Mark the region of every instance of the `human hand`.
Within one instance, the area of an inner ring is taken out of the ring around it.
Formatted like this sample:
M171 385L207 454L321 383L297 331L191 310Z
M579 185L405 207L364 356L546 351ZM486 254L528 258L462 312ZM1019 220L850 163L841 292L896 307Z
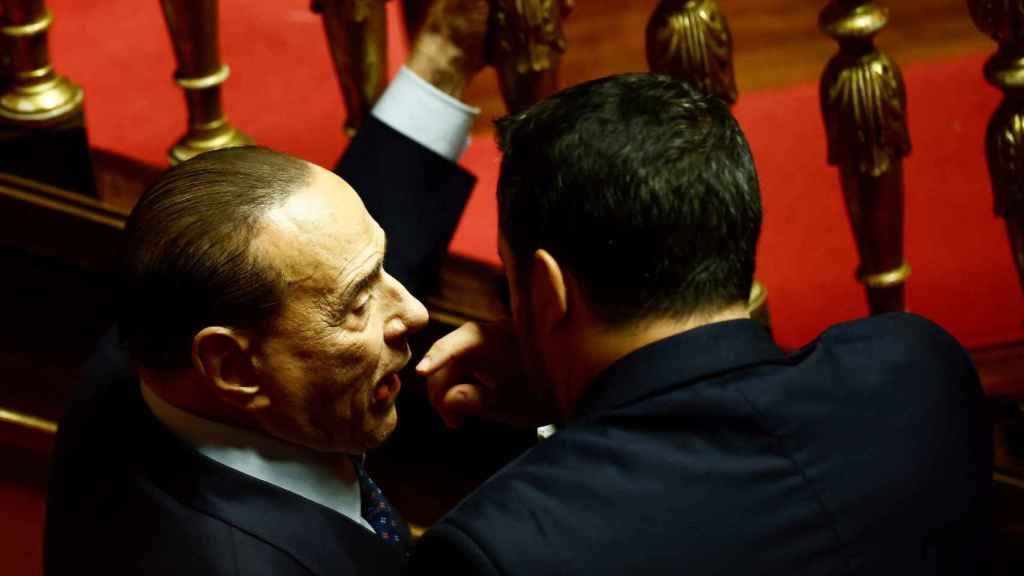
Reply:
M471 416L523 426L537 426L555 421L555 404L549 392L533 387L522 363L516 336L507 322L481 324L469 322L434 343L416 367L417 373L426 378L429 399L448 427L458 427L465 416Z
M459 99L465 86L487 63L486 42L490 13L490 0L434 0L430 7L424 24L414 43L407 65L413 72L439 89Z

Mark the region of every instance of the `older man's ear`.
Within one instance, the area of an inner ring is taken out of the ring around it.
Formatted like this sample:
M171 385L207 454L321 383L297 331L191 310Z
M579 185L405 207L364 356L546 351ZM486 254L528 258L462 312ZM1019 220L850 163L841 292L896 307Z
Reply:
M212 326L201 329L193 338L192 357L193 365L202 377L202 382L207 388L207 392L229 406L247 412L257 412L269 406L270 402L268 397L262 389L254 367L251 351L251 337L243 331L224 327Z

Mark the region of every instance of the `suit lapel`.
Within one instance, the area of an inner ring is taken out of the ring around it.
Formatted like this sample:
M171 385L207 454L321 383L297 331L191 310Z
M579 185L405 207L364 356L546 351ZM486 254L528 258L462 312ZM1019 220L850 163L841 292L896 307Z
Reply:
M283 489L225 466L201 454L178 439L154 418L142 399L136 380L117 391L126 409L120 413L133 415L132 427L140 446L139 472L155 485L187 506L219 519L283 551L315 574L398 574L403 564L403 556L377 536L343 515Z

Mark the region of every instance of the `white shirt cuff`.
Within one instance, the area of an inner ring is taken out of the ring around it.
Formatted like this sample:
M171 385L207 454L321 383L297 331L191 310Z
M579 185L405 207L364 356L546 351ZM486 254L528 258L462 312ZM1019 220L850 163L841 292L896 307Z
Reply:
M419 144L452 161L457 161L468 145L470 129L480 112L479 108L469 106L436 88L403 65L397 74L375 105L371 112L376 118Z

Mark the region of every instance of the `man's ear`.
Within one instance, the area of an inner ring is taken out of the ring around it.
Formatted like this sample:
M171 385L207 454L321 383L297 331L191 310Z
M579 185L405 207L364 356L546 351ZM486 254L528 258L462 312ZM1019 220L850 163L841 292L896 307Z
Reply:
M549 332L556 328L567 315L569 306L566 282L562 269L552 255L543 249L539 249L534 252L530 268L530 304L535 328L545 332Z
M242 331L223 327L214 326L203 328L194 336L192 350L192 360L194 367L204 376L204 382L215 396L223 402L237 409L253 412L263 409L269 404L269 399L262 391L254 369L250 350L251 338Z

